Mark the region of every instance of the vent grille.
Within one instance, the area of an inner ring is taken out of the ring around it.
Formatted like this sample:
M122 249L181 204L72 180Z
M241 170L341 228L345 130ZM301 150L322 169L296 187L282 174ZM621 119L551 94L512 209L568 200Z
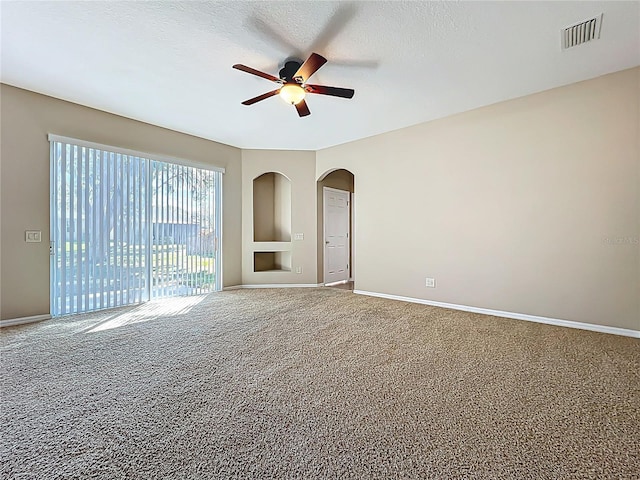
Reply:
M566 49L577 46L590 41L600 38L601 25L603 15L601 14L595 17L577 24L573 25L562 30L562 48Z

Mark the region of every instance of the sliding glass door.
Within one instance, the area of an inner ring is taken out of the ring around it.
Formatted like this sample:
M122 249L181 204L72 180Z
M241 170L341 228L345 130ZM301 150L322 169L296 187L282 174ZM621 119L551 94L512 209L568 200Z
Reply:
M144 302L152 298L205 293L221 289L219 237L220 230L221 172L202 169L155 160L142 155L64 138L51 136L51 315L63 315Z
M216 186L218 173L186 166L154 161L151 165L152 176L151 209L152 240L151 245L152 281L151 298L196 294L216 290L216 266L220 264L216 259L219 228L216 223L220 216L216 214L217 196L219 190Z

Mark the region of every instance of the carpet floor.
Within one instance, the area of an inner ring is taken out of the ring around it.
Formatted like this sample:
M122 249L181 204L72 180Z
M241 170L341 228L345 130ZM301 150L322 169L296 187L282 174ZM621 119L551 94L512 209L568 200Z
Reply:
M2 377L0 458L2 478L21 479L189 479L234 478L321 479L472 478L483 479L640 478L640 340L362 296L338 289L310 288L305 289L241 290L156 302L140 306L50 320L36 324L5 328L0 332Z

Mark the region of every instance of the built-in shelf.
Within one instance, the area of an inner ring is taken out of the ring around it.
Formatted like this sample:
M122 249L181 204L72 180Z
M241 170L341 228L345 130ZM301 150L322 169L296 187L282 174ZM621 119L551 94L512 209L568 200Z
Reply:
M291 242L291 181L285 176L276 172L267 172L253 179L253 234L255 242Z
M292 242L253 242L252 250L256 252L277 252L292 251Z
M287 251L272 251L270 252L254 252L254 272L291 272L291 252Z

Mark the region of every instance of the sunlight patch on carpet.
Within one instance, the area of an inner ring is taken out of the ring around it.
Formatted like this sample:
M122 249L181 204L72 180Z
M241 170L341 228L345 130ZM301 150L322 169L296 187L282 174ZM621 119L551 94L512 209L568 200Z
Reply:
M198 295L200 296L179 297L152 301L140 305L132 309L109 318L84 333L93 333L101 331L108 330L124 326L148 321L167 316L174 316L186 314L196 305L200 303L207 295Z

